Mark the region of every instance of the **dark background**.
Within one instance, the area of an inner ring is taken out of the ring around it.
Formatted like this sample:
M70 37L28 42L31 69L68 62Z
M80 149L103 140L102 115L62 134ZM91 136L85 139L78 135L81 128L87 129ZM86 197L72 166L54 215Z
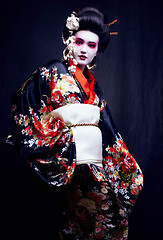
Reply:
M120 35L111 37L110 44L104 54L100 54L97 59L97 66L94 72L94 76L101 86L112 113L113 118L130 151L141 167L145 177L144 188L130 217L130 223L129 240L146 240L161 239L163 235L162 227L163 177L162 171L163 161L163 86L162 82L163 74L163 18L161 1L155 0L123 0L100 0L82 0L57 0L24 0L6 1L1 0L0 5L1 12L0 17L0 27L1 31L0 42L0 79L1 133L0 141L1 153L0 171L1 181L1 215L0 234L6 239L9 234L13 237L24 239L24 237L33 235L38 239L47 234L48 238L43 239L57 239L58 195L42 191L33 180L26 163L15 150L4 142L9 130L10 120L10 102L13 94L35 69L53 59L61 59L64 46L61 39L61 33L65 20L75 8L84 3L93 3L102 8L108 17L109 23L117 18L118 22L111 27L111 31L118 31Z

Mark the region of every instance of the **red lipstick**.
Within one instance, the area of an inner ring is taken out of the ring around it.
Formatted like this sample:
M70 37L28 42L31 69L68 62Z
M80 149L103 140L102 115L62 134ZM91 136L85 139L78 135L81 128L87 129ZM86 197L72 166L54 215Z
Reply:
M85 55L81 55L78 57L82 60L85 60L87 57Z

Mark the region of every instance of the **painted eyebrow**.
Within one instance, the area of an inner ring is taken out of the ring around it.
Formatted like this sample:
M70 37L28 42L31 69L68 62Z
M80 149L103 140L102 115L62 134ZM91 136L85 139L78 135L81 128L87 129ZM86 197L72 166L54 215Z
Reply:
M76 38L76 40L79 40L84 41L84 40L80 38Z
M88 42L91 43L95 43L96 45L96 42L90 41Z
M75 39L78 40L84 41L84 40L78 37ZM95 43L96 45L96 42L90 41L87 43Z

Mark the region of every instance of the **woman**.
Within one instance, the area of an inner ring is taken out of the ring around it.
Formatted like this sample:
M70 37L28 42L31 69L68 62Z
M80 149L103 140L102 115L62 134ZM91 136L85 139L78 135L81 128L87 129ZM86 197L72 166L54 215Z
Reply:
M97 83L89 70L95 63L96 54L105 50L108 44L110 37L110 32L105 15L97 8L86 6L78 9L68 17L63 32L63 42L68 45L64 51L64 62L53 61L45 65L32 74L30 78L23 84L14 97L12 109L13 123L10 134L8 138L8 143L15 144L20 150L21 154L27 158L30 165L41 178L45 182L55 190L60 190L62 198L62 213L60 227L60 235L61 239L127 239L128 235L128 216L142 187L143 181L143 175L138 165L129 152L113 123L108 106L103 98L102 93Z

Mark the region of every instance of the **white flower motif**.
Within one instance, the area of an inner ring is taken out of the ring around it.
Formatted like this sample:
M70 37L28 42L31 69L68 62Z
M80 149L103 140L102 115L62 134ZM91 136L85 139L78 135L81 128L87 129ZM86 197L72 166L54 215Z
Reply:
M127 194L123 197L126 199L130 199L130 198Z
M107 227L110 228L114 228L115 226L116 225L108 224L107 223Z
M44 80L44 76L47 81L50 76L49 69L48 69L44 67L43 66L40 70L40 74Z
M127 191L125 191L125 190L121 188L119 191L123 196Z
M110 207L106 204L103 204L101 208L103 209L101 210L108 210L109 208Z
M79 18L77 17L72 13L70 17L68 17L66 23L66 27L71 30L78 30L79 26Z
M35 140L33 139L31 139L27 141L27 139L26 141L25 139L23 143L29 146L30 147L31 147L35 144Z
M76 66L75 66L71 65L73 66L68 67L68 70L71 72L69 73L73 73L72 74L76 72Z
M115 194L118 194L118 189L117 188L114 190Z
M106 188L102 188L101 191L101 192L105 194L109 192L108 191Z

